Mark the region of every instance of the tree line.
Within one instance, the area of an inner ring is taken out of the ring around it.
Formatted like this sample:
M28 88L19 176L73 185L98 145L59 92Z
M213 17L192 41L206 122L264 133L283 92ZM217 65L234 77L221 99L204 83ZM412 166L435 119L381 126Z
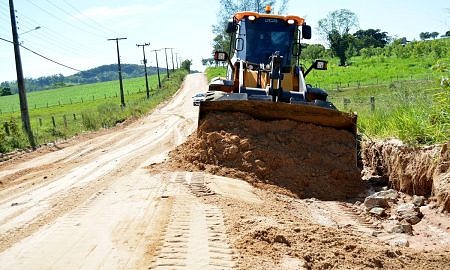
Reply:
M117 65L115 64L111 64L109 65L104 65L68 76L65 76L61 74L57 74L49 76L44 76L37 78L25 78L25 87L28 92L38 91L47 89L51 89L75 85L102 82L116 80L118 80ZM123 78L131 78L144 76L144 66L133 64L121 64ZM16 81L6 81L1 83L0 84L0 96L12 95L17 93L18 89ZM148 74L156 74L156 67L147 67ZM160 72L165 72L166 68L160 68Z

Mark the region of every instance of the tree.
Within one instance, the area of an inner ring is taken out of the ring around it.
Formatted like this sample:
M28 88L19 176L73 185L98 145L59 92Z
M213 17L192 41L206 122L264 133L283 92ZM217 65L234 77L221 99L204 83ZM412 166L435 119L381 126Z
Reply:
M431 37L431 33L427 32L421 32L419 35L420 39L423 40L429 39Z
M192 64L192 60L187 59L185 60L181 63L181 68L187 70L189 72L190 72L190 68Z
M381 47L382 48L386 46L390 41L391 39L387 34L387 32L383 32L382 33L380 29L369 29L365 30L359 30L352 35L355 37L355 45L358 51L364 48L374 47L375 48Z
M446 31L446 33L441 37L450 37L450 30Z
M3 86L0 92L0 96L5 96L12 95L11 89L8 87L4 87L3 89Z
M431 32L430 35L431 38L436 39L439 35L439 33L434 31L435 32Z
M358 19L355 13L349 10L345 9L339 9L341 10L336 10L329 13L326 18L319 20L318 24L318 28L319 32L327 41L334 55L340 58L340 66L344 66L346 64L347 56L347 51L350 46L350 41L352 40L353 36L349 33L351 29L358 26Z
M310 45L306 44L302 44L306 46L302 49L302 58L305 59L312 60L319 59L325 57L326 57L326 50L324 46L320 44L312 44Z
M289 0L272 0L268 1L256 0L243 0L239 1L229 0L220 0L219 3L220 7L221 7L218 13L218 22L215 26L214 24L212 32L216 35L213 40L213 51L221 50L224 51L228 51L230 47L230 35L224 31L227 23L232 17L236 12L243 11L253 11L263 13L265 8L265 4L275 7L273 10L277 11L278 14L282 14L286 11Z

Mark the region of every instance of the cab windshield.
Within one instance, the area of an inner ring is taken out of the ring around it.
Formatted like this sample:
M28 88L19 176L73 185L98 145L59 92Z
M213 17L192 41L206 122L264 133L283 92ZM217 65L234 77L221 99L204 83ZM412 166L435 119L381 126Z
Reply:
M296 27L295 25L291 25L282 20L274 19L260 18L253 21L247 20L245 25L246 33L246 61L253 63L269 63L269 58L274 52L279 51L281 56L283 56L283 66L289 66L291 55L294 35Z

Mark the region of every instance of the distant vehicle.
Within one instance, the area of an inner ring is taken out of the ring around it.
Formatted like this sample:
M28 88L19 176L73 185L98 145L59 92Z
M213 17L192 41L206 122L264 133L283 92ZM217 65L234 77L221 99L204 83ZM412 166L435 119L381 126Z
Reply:
M205 100L206 94L204 93L197 93L196 95L192 97L193 101L193 105L195 106L199 106L200 104L200 102Z

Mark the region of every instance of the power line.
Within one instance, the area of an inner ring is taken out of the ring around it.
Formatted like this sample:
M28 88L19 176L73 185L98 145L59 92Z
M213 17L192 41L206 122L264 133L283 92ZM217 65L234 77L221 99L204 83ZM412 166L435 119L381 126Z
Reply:
M40 36L44 36L44 38L52 39L54 41L62 44L63 48L71 48L75 50L81 47L90 51L94 51L98 53L104 53L96 47L88 46L87 44L81 43L76 40L69 37L63 33L59 33L47 27L42 25L38 22L26 16L19 11L19 18L24 21L27 27L32 28L37 25L41 26ZM67 42L60 42L65 41Z
M63 0L63 2L77 12L77 13L86 18L90 21L94 23L98 28L99 30L105 32L103 33L112 32L111 30L104 26L100 24L96 21L92 19L92 18L88 16L84 13L79 10L74 6L65 0ZM105 31L101 30L104 29Z
M91 34L92 35L97 37L97 34L94 33L90 31L86 31L79 28L63 20L62 20L50 12L44 9L35 3L31 0L27 0L28 2L48 15L52 17L58 21L63 23L79 31Z
M19 46L27 50L36 55L49 61L59 65L73 70L81 72L80 71L82 70L77 69L61 63L43 55L32 50L24 46L19 44ZM14 42L0 37L0 40L2 40L9 43L14 44Z
M88 28L92 29L92 26L88 24L84 21L75 16L59 6L53 3L48 0L45 1L47 2L54 7L71 17L74 18L80 22L88 27ZM111 34L102 30L99 31L102 32L107 35L109 35ZM97 30L98 32L98 29Z

